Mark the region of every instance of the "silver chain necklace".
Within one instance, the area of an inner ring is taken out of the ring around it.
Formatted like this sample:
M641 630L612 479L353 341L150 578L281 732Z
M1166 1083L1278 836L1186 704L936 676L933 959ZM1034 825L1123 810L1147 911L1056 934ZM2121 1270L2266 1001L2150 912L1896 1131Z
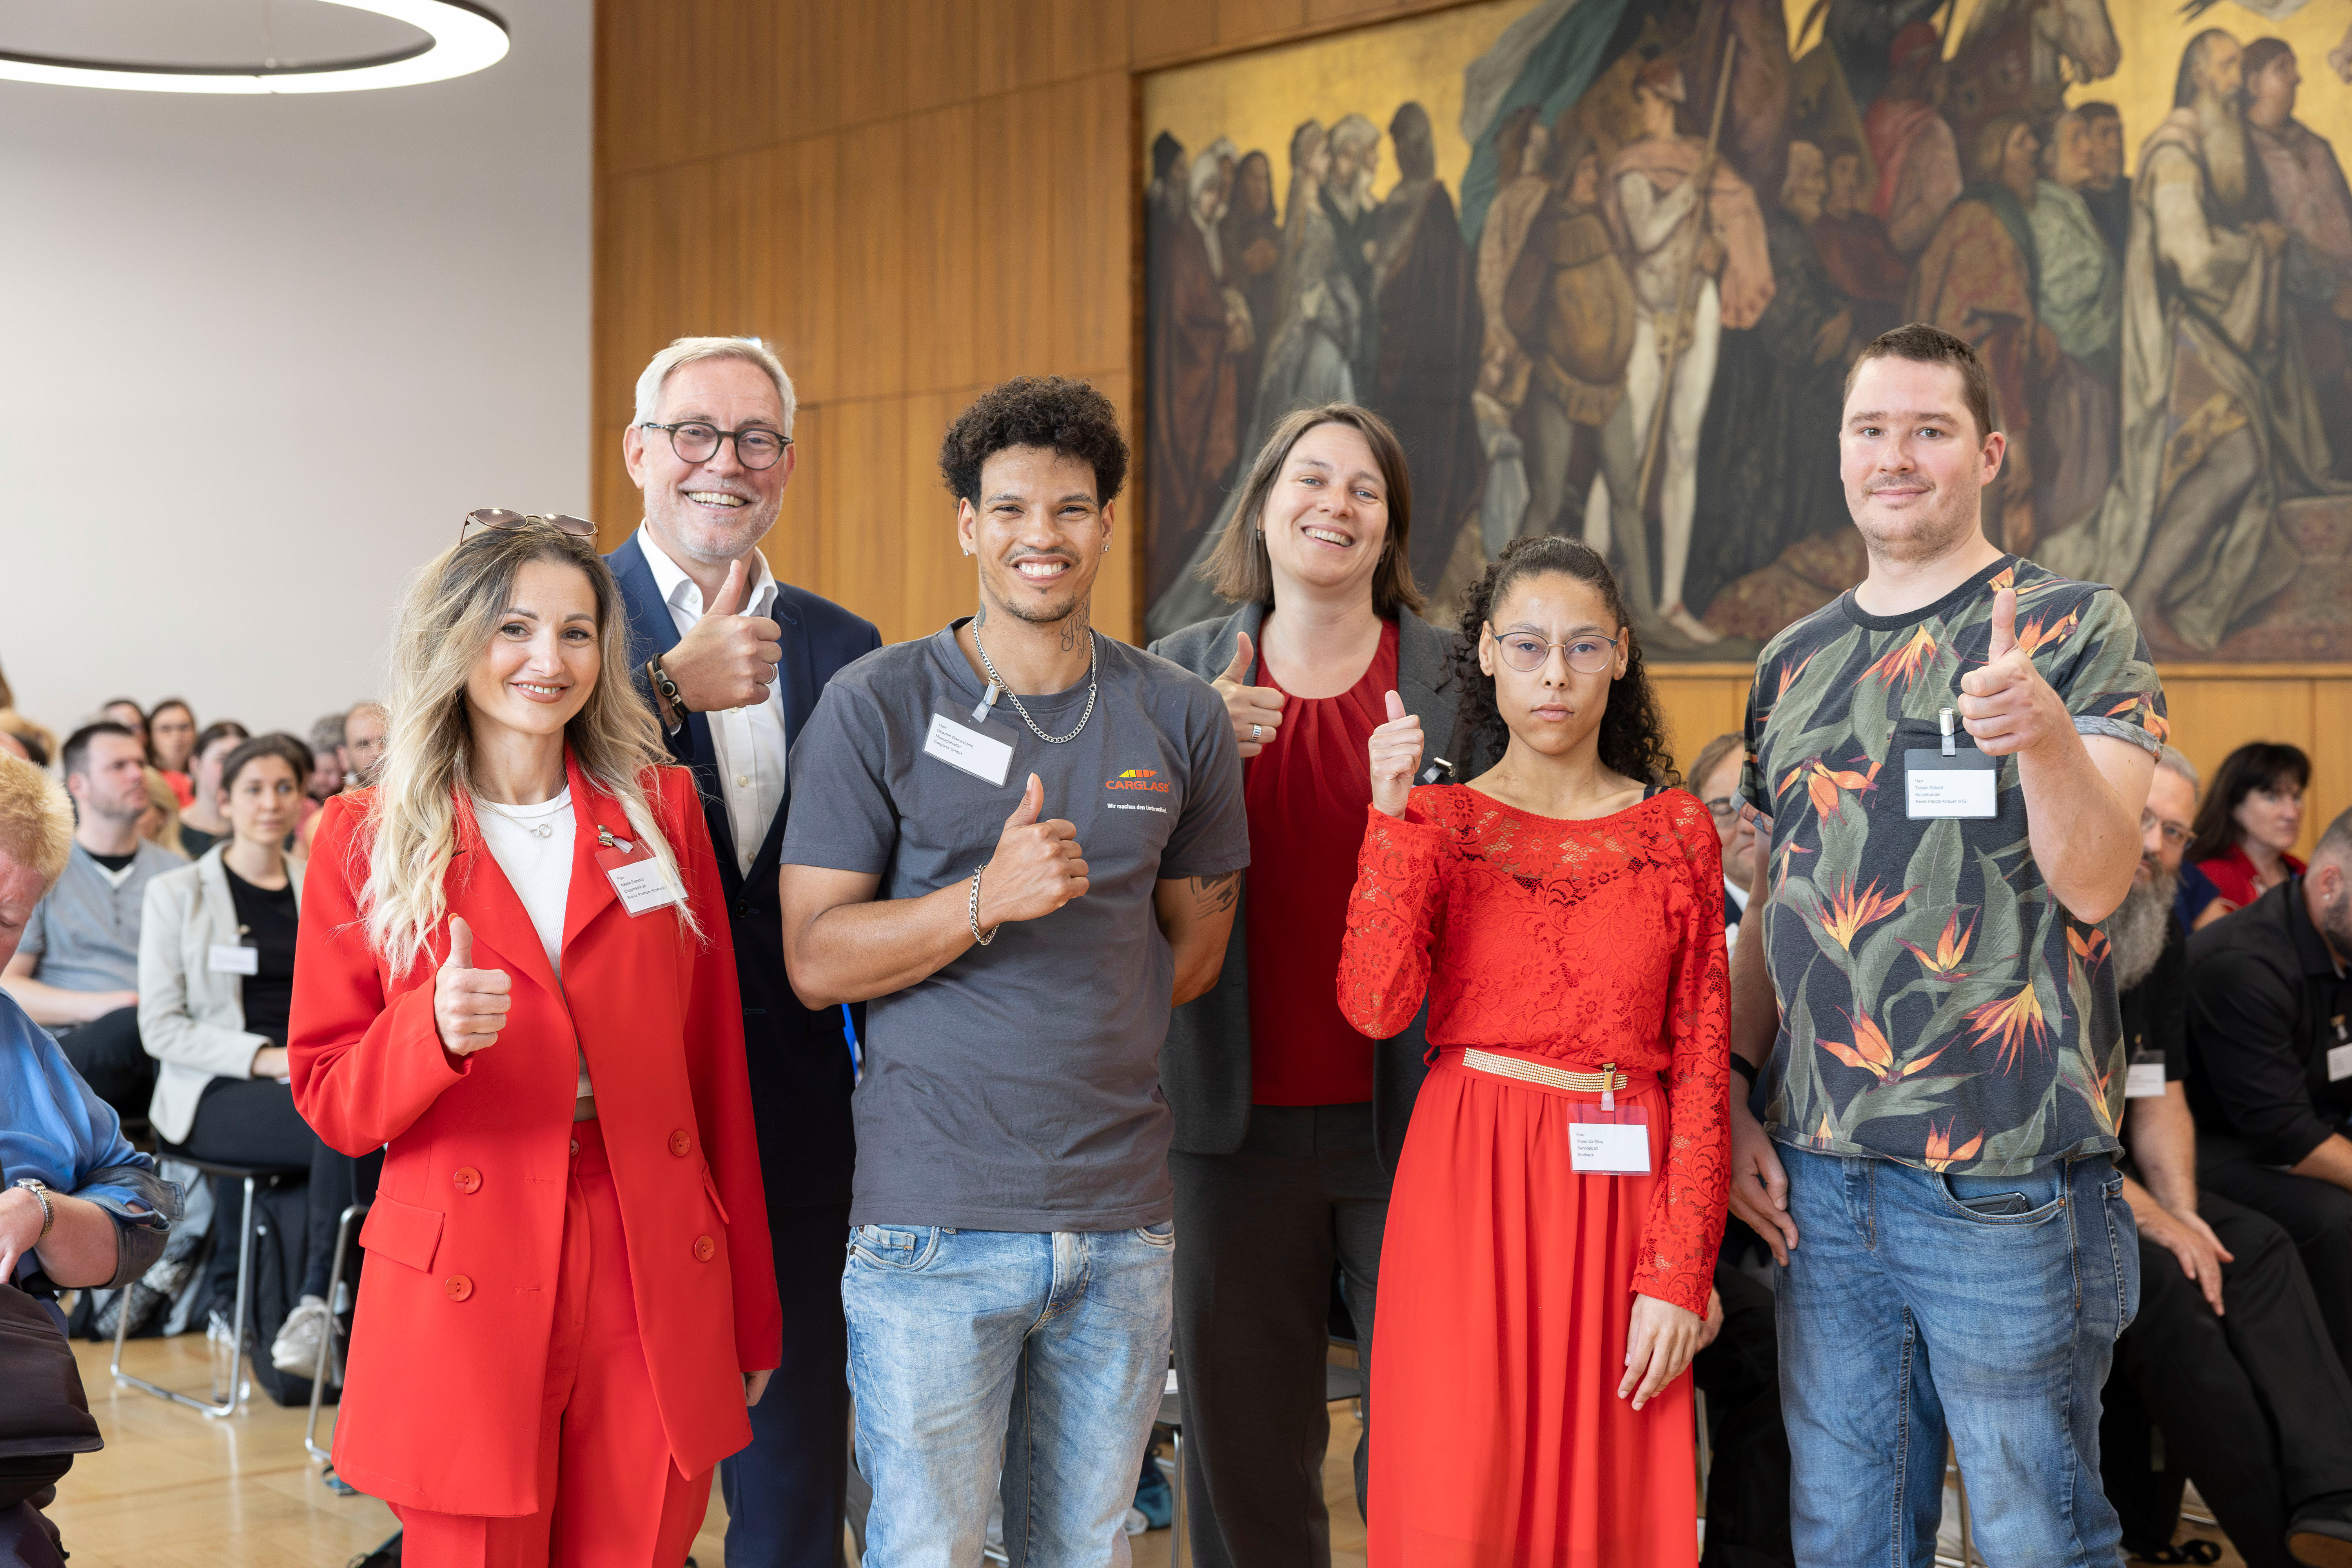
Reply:
M979 636L976 622L972 627L975 647L994 688L1010 699L1024 722L1040 740L1051 744L1063 744L1074 740L1083 731L1096 705L1098 651L1094 634L1089 627L1089 675L1087 701L1078 723L1068 734L1057 736L1047 733L1029 714L1018 697L995 671Z

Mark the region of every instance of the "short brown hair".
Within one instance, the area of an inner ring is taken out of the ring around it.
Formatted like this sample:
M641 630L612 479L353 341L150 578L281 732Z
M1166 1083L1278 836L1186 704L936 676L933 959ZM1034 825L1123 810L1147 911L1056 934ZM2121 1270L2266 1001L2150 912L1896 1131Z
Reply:
M53 883L68 861L73 838L73 815L67 793L47 772L22 759L0 752L0 856L30 868L45 889Z
M1878 358L1895 357L1916 363L1948 365L1960 374L1968 410L1976 424L1979 443L2000 426L1994 416L1991 384L1981 360L1969 342L1926 322L1915 321L1891 330L1875 338L1861 352L1847 374L1841 404L1851 400L1853 388L1863 365Z
M1324 424L1343 424L1359 430L1370 447L1387 494L1388 525L1382 553L1370 583L1375 614L1387 620L1401 607L1420 613L1425 602L1412 577L1408 552L1412 498L1410 474L1402 445L1389 423L1370 410L1352 404L1333 404L1293 411L1276 426L1249 468L1234 517L1199 573L1218 594L1231 602L1273 604L1273 577L1261 527L1263 508L1293 447L1308 431Z
M1737 731L1717 735L1707 742L1698 753L1686 775L1692 793L1697 793L1710 774L1719 766L1727 756L1745 745L1744 735Z

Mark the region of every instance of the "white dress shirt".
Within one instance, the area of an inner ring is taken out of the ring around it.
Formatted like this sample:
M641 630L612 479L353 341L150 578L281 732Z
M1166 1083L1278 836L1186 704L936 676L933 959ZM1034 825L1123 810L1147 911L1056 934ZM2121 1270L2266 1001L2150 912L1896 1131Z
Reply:
M779 678L770 688L765 701L748 707L707 713L740 874L748 874L785 794L788 738ZM681 637L698 623L705 611L701 591L641 526L635 536ZM754 551L755 570L743 614L771 617L779 586L763 557Z

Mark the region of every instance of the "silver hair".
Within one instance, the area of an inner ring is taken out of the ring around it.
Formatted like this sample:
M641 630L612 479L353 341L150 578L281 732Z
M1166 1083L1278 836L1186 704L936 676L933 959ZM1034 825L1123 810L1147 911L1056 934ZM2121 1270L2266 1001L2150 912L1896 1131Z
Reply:
M634 425L649 425L658 417L660 398L669 374L683 365L709 359L736 359L757 366L768 374L777 388L781 405L782 431L788 437L792 435L797 402L793 383L782 363L765 342L754 337L698 336L677 338L653 357L636 382Z
M1379 129L1365 115L1351 112L1334 124L1329 132L1329 140L1334 152L1354 152L1376 144L1380 136Z
M2175 747L2168 743L2161 747L2158 765L2169 771L2187 781L2194 791L2201 795L2201 777L2193 763Z
M2156 969L2168 942L2174 900L2179 881L2176 873L2162 873L2145 884L2135 880L2123 901L2101 926L2109 941L2114 966L2113 978L2118 994L2134 989Z

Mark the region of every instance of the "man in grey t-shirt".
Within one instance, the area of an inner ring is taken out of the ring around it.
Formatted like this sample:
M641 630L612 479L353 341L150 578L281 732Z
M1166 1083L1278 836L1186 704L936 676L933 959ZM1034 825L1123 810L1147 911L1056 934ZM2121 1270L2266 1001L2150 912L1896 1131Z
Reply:
M928 638L877 650L837 673L792 751L792 812L779 858L786 969L806 1005L868 1002L865 1075L853 1100L858 1150L844 1283L860 1466L876 1492L866 1532L868 1567L978 1559L1001 1452L1008 1525L1024 1535L1034 1568L1089 1567L1125 1557L1120 1529L1169 1365L1173 1239L1166 1155L1172 1126L1156 1068L1171 1006L1209 990L1220 970L1248 850L1240 762L1222 700L1189 672L1092 631L1089 595L1110 540L1128 452L1108 400L1082 383L1023 377L985 393L950 429L940 455L964 554L977 560L978 612Z

